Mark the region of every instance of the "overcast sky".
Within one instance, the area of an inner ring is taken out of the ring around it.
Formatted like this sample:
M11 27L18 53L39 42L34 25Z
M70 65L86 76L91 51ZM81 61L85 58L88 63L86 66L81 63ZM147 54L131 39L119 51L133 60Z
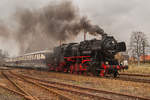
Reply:
M148 40L150 43L150 27L149 29L150 23L150 0L73 0L74 4L78 7L79 10L81 15L86 16L90 19L93 24L97 24L104 29L106 33L113 35L120 41L123 41L121 40L128 42L131 34L134 31L141 31L145 33L148 37L149 40ZM12 21L12 16L16 11L17 9L24 8L34 9L39 8L46 5L51 2L55 2L56 0L4 0L0 0L0 22L3 21L8 24L10 25L10 27L13 27L13 23L11 26ZM0 48L6 48L4 49L10 48L8 49L13 48L8 44L6 42L5 46L1 46L5 44L3 44L3 40L0 40ZM10 40L12 44L15 41L11 40ZM15 49L10 52L18 51ZM57 0L58 1L63 1L61 0ZM83 37L81 37L81 39L83 39ZM80 38L80 37L79 35L78 38ZM79 40L81 40L80 39L76 39ZM12 46L15 47L15 46L16 45Z
M116 36L119 40L123 40L128 41L131 33L133 31L142 31L149 36L149 40L150 38L150 27L149 29L150 23L150 4L150 0L78 0L78 4L81 12L86 15L95 23L99 25L108 33L110 33L115 34L115 38Z

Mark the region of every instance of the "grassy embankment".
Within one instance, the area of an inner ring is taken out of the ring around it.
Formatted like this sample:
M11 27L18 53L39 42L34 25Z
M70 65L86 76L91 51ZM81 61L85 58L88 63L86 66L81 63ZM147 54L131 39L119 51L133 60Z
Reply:
M138 74L150 74L150 64L142 64L139 66L136 64L131 64L130 66L129 64L129 69L123 72L126 73L132 73L135 74L133 73Z

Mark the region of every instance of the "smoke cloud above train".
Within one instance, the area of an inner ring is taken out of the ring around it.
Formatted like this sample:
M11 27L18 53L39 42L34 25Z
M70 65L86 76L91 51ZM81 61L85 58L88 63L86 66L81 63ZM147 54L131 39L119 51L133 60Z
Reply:
M17 24L17 28L15 32L12 34L14 34L13 37L17 42L19 45L20 50L21 52L19 53L23 53L26 51L32 51L44 49L51 47L53 47L53 44L60 40L65 41L72 38L71 37L77 36L80 33L88 32L89 34L94 35L100 34L102 35L104 34L104 30L97 25L93 25L88 19L88 18L84 16L80 16L78 8L76 6L75 7L71 1L62 1L64 2L51 3L48 5L44 7L37 9L17 9L16 13L14 14L15 16L15 20Z
M48 36L61 40L65 40L66 39L71 35L76 35L83 30L90 33L91 34L102 34L105 32L100 27L96 25L92 25L89 20L85 17L83 17L79 16L79 13L77 9L70 1L65 1L67 2L62 2L58 4L49 4L49 5L38 10L31 11L31 10L26 9L20 10L16 13L16 17L19 24L20 25L18 37L23 37L30 34L35 34L36 36L36 30L42 30L42 33L47 35Z

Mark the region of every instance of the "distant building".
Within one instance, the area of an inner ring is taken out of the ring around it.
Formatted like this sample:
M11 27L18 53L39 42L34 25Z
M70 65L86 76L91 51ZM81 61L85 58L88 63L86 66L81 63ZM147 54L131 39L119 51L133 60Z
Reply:
M144 58L146 63L150 63L150 55L146 55L144 56L140 56L140 62L144 62ZM138 61L139 60L135 57L131 57L130 56L129 61L134 63Z
M143 63L145 58L145 62L150 62L150 55L144 55L146 56L141 56L140 59L141 63L142 61Z

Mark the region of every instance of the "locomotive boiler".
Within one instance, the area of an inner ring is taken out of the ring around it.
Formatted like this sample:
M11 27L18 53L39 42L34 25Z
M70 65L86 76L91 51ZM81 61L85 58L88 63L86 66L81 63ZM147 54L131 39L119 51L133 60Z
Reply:
M49 70L54 71L62 72L66 72L80 74L89 74L99 76L104 76L108 74L113 75L115 78L118 74L118 70L122 69L125 66L121 66L115 58L114 56L119 52L123 52L126 51L126 46L125 42L117 42L114 38L113 36L109 36L105 34L104 33L101 40L96 39L88 40L83 41L79 43L75 43L63 44L59 46L54 48L53 53L50 54L47 58L47 63L49 67Z

